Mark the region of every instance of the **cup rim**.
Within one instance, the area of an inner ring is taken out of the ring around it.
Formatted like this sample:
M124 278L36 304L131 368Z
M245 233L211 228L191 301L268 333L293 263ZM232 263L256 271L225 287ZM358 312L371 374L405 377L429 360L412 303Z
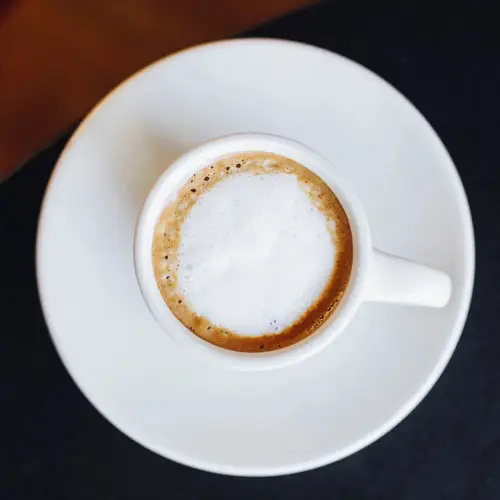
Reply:
M363 299L371 252L371 239L366 217L358 199L338 178L333 172L335 168L330 161L311 148L297 141L273 134L253 133L235 133L210 140L184 153L169 165L156 182L143 205L139 215L134 236L134 269L141 294L153 316L164 331L194 354L234 369L247 370L267 370L287 366L303 360L320 351L334 339L351 320ZM282 349L260 353L248 353L229 350L212 344L194 334L178 321L162 298L155 280L151 258L151 248L154 226L169 197L178 190L201 165L209 163L226 154L251 151L262 151L276 153L298 161L317 174L330 186L341 203L348 217L353 237L354 251L351 275L345 294L331 318L305 339Z

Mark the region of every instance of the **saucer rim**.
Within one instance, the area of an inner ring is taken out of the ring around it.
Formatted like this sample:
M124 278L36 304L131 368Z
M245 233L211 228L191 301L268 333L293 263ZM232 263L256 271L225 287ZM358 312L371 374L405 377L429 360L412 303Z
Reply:
M97 411L118 430L147 449L159 455L184 465L209 472L235 476L260 477L299 473L327 465L347 457L368 446L388 433L413 411L429 392L442 374L455 350L462 333L468 315L473 291L475 271L475 243L472 217L466 193L458 171L447 149L430 123L408 98L383 78L364 66L335 52L305 43L271 38L242 38L210 42L183 49L155 61L131 75L115 87L96 104L73 133L64 147L54 167L45 190L38 218L35 248L36 278L42 310L52 342L64 366L77 387ZM52 321L44 293L44 285L41 276L41 242L43 237L46 208L55 185L63 172L63 165L71 153L72 147L89 123L115 94L137 77L168 61L172 60L189 52L203 50L209 47L223 47L227 45L247 45L249 44L272 44L288 46L291 50L298 49L321 53L326 57L339 59L344 63L356 67L364 73L365 77L374 78L386 85L409 105L420 117L431 133L430 140L435 141L445 155L450 182L453 186L453 191L459 206L459 214L465 240L464 251L464 284L460 292L455 319L447 344L434 368L419 388L397 412L381 426L351 444L339 450L321 455L312 460L301 461L283 466L265 467L243 467L214 463L181 454L142 439L139 430L117 424L111 415L102 408L98 398L91 397L93 392L84 387L73 372L70 362L65 355Z

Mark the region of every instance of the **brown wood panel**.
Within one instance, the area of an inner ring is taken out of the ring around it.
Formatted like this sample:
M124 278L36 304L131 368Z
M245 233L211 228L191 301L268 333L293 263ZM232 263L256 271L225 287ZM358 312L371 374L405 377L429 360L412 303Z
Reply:
M264 21L311 2L310 0L18 0L0 0L0 179L85 113L114 86L127 76L152 61L181 48L206 41L227 37Z

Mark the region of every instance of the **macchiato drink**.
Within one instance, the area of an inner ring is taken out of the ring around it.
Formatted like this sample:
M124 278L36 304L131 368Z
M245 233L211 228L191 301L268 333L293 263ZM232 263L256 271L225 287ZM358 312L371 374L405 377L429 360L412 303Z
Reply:
M178 192L176 198L167 205L156 224L152 248L152 258L157 285L166 304L181 323L197 336L219 347L241 352L265 352L289 346L313 334L333 313L344 294L349 281L353 258L353 241L348 219L341 204L330 188L315 174L302 165L285 157L265 152L231 154L199 169Z

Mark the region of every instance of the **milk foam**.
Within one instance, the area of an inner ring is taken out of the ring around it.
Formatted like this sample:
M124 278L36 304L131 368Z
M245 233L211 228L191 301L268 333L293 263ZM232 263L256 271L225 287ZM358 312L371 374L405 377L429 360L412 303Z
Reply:
M333 270L336 251L324 214L317 209L294 175L282 173L267 175L255 175L243 173L223 179L198 199L182 226L177 285L192 310L197 314L208 318L212 323L242 335L257 336L267 332L277 332L290 325L303 314L322 292Z

